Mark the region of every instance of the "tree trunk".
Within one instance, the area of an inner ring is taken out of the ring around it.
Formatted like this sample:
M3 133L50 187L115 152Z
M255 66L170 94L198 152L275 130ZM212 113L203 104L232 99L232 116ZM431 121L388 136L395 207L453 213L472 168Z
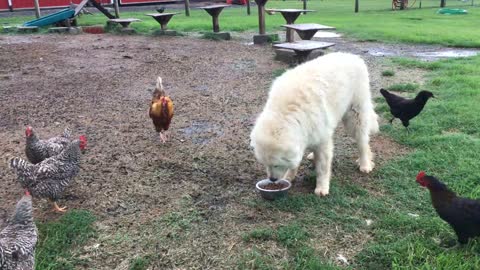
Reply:
M446 0L441 0L440 7L444 8L446 5Z

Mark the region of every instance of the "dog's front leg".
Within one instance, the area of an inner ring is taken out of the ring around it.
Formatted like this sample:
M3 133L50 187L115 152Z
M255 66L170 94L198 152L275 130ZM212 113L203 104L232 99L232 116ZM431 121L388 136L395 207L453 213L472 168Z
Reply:
M317 176L316 182L315 194L319 196L325 196L329 194L329 189L331 173L331 166L333 155L333 139L328 139L327 141L319 145L319 146L314 152L314 159L316 172Z
M295 181L295 178L298 171L298 167L294 169L289 169L286 173L284 177L284 179L286 179L290 181L291 182Z

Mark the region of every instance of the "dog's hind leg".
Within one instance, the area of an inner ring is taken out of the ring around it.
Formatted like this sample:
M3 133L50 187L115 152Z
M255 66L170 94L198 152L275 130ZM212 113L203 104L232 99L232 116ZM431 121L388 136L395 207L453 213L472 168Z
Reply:
M344 124L347 130L355 140L357 144L358 149L360 153L360 157L357 161L359 168L361 172L368 173L372 171L375 165L373 161L373 154L371 151L369 144L370 134L378 131L378 127L377 116L373 110L369 109L363 111L353 108L347 112L343 119Z
M322 143L314 152L314 159L316 172L317 176L316 183L315 194L319 196L325 196L329 194L329 189L331 174L331 166L333 155L333 149L334 147L332 138L328 138L326 142Z

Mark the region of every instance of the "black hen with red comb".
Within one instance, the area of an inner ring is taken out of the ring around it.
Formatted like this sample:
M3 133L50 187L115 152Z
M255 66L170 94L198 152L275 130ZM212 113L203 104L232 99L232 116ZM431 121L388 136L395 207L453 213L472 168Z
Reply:
M429 189L431 196L433 206L440 217L445 221L451 225L458 238L458 242L462 244L467 243L469 239L480 235L480 201L467 198L460 198L443 183L433 176L427 175L422 171L417 175L416 180L421 186Z

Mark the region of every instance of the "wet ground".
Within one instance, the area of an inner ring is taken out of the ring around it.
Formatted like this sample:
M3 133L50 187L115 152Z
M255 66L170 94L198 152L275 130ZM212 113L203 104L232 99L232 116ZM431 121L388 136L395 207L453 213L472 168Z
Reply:
M132 257L156 253L155 269L222 269L233 264L242 250L241 235L255 227L290 218L287 213L278 213L274 220L248 206L248 202L257 198L253 183L265 176L263 169L255 160L249 148L249 134L257 114L261 111L275 70L288 68L285 64L273 60L274 54L271 47L247 46L243 35L230 42L217 42L188 37L162 37L95 35L84 34L75 36L43 35L0 36L0 145L2 160L0 164L0 219L12 208L22 192L5 162L8 156L24 156L24 125L32 125L43 138L61 134L65 126L70 126L76 135L86 134L89 141L88 150L82 159L82 170L59 204L70 209L89 209L98 217L97 227L100 235L80 252L79 256L88 261L87 269L123 269ZM369 64L373 92L392 83L411 82L422 84L424 72L397 69L395 79L382 77L381 71L392 68L385 59L370 52L376 50L402 52L414 51L415 46L359 42L345 39L334 39L337 44L332 50L359 53ZM161 145L147 113L151 95L157 76L162 76L165 88L175 104L175 114L170 129L170 141ZM340 127L336 137L334 174L347 174L354 181L370 190L368 178L357 173L355 162L357 153L351 139L345 136ZM377 135L371 142L379 164L406 151L386 138ZM57 218L46 201L35 199L35 219L42 220ZM311 186L299 180L291 190L298 193L313 193ZM199 227L178 238L177 227L163 228L180 222L179 228L192 226L189 221ZM305 162L299 177L310 173L310 164ZM429 52L433 47L418 46L417 52Z

